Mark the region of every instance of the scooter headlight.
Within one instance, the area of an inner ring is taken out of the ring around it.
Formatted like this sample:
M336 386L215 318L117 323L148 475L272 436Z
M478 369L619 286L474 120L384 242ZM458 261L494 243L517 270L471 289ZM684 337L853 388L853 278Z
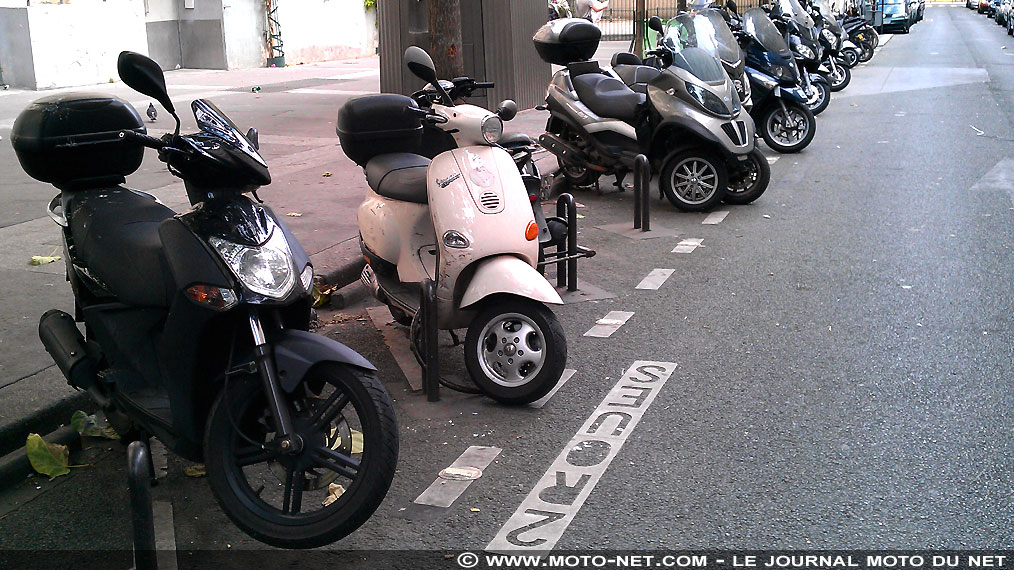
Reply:
M488 144L494 144L500 139L503 133L503 122L497 115L491 115L482 120L481 127L482 135Z
M257 248L231 242L215 236L209 238L209 243L215 248L243 286L255 293L271 298L279 299L287 295L295 283L295 271L290 250L282 232L276 229L265 243Z
M686 87L691 96L704 108L713 114L724 117L732 117L734 111L728 106L716 95L710 91L698 85L686 81Z
M827 42L829 46L832 50L836 50L840 49L840 44L841 40L837 35L830 30L825 27L821 32L822 35Z
M816 56L812 49L805 45L801 43L794 46L796 51L803 59L812 60L816 59Z

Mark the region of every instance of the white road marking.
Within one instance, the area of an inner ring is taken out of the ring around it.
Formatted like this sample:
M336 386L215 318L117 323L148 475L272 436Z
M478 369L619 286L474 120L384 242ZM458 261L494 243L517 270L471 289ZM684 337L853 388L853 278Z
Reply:
M156 479L161 479L167 477L168 463L168 451L162 442L152 437L149 444L154 470L154 475Z
M635 313L624 311L611 311L604 317L598 320L594 326L586 332L583 336L590 337L605 338L610 336L624 324Z
M418 391L422 389L422 370L409 345L409 340L403 329L394 323L394 319L386 305L382 306L367 307L367 311L376 328L380 331L386 344L413 391Z
M321 95L363 95L376 93L376 91L354 90L322 89L312 88L301 88L285 91L285 93L294 94Z
M360 71L341 74L322 78L329 80L342 80L355 79L367 77L379 76L379 69L369 69Z
M177 570L176 546L173 511L171 502L165 501L153 501L152 504L157 564L160 570Z
M648 361L636 361L626 372L561 452L547 471L510 518L486 547L486 551L552 550L583 505L607 468L675 369L676 363Z
M661 269L657 268L652 271L636 285L635 289L655 290L659 289L664 282L674 273L675 269Z
M769 164L773 164L778 161L780 157L778 156L769 156L767 157L766 157Z
M703 240L702 238L690 238L680 241L672 251L672 253L680 253L687 254L691 253L702 244Z
M565 369L560 379L550 392L540 399L529 404L529 407L538 409L543 407L563 386L569 379L571 379L576 372L574 369Z
M465 490L469 487L473 480L455 480L438 477L428 488L413 501L414 503L445 508L450 507ZM462 453L448 468L470 468L484 470L499 454L503 450L495 447L471 446Z
M716 211L709 214L702 222L703 225L716 225L722 222L728 215L730 211Z

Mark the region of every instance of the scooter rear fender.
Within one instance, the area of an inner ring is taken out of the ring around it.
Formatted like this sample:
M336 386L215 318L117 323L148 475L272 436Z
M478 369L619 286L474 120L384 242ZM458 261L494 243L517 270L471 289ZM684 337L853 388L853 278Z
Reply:
M477 263L474 273L465 290L460 303L460 308L468 308L488 297L497 294L511 294L549 304L563 304L563 301L553 286L534 268L525 261L510 255L500 255L483 259Z

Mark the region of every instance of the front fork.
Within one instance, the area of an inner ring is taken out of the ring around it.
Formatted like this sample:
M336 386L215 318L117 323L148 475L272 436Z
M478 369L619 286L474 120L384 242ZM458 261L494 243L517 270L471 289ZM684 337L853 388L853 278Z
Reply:
M262 380L271 416L278 431L278 444L281 452L291 454L298 453L303 447L303 440L294 432L290 415L285 398L280 387L277 370L273 353L264 332L259 313L256 308L251 308L249 315L249 323L254 343L254 352L256 364Z

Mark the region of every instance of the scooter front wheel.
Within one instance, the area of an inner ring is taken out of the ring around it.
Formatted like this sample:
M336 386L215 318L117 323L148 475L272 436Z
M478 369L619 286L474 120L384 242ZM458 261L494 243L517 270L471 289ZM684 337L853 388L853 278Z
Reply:
M520 405L534 402L549 393L562 376L567 356L567 345L563 329L554 313L541 303L513 295L499 295L486 300L484 307L469 326L464 346L466 366L471 377L484 394L503 404Z
M214 404L205 431L204 451L209 484L223 511L242 530L259 541L281 548L311 548L327 545L351 533L369 519L385 497L394 475L398 457L398 433L393 406L386 391L373 372L334 363L321 363L310 369L301 385L288 396L294 430L303 444L298 453L284 453L280 448L261 380L257 375L230 378Z
M728 189L724 201L731 204L749 204L761 196L768 187L770 180L770 167L767 159L761 151L755 147L747 156L745 163L737 164L735 169L730 169L729 175L730 179Z
M784 109L779 105L771 105L769 109L761 115L756 124L765 143L772 149L780 153L795 153L807 147L815 136L816 122L814 115L807 107L793 101L786 101Z
M855 67L859 62L859 53L857 49L848 48L842 51L842 56L843 62L846 67L850 69Z
M719 203L725 197L728 177L724 162L713 153L702 149L689 149L676 153L668 158L661 171L659 178L660 190L676 208L685 211L706 211Z
M833 72L830 74L829 78L831 82L830 88L832 92L838 92L846 88L849 84L851 80L851 70L846 66L837 62Z
M812 93L808 94L807 106L816 117L828 107L831 99L831 92L828 84L820 81L814 81L811 85Z

